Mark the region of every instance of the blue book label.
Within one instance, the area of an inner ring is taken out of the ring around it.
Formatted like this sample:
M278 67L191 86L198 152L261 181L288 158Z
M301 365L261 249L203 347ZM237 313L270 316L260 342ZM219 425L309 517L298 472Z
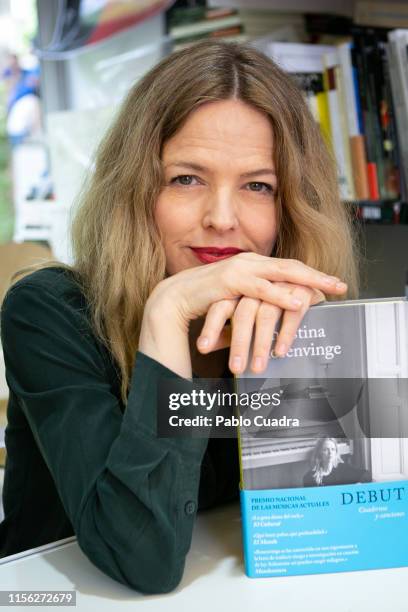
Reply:
M240 490L241 501L245 570L248 577L264 577L339 572L408 566L408 480L303 488L256 490Z

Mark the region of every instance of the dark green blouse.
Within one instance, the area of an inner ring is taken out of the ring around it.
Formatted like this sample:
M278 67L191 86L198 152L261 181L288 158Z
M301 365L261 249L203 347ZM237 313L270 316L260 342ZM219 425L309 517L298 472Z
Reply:
M120 397L120 380L111 355L92 333L88 308L83 294L70 273L60 268L47 268L26 276L10 289L3 303L1 315L1 335L10 394L6 435L7 458L3 494L5 518L0 525L0 558L75 534L82 550L93 563L112 578L145 593L168 592L177 586L183 574L185 558L190 546L196 510L238 498L238 456L235 439L156 438L156 393L159 377L175 377L173 372L139 351L136 356L127 408L123 406Z

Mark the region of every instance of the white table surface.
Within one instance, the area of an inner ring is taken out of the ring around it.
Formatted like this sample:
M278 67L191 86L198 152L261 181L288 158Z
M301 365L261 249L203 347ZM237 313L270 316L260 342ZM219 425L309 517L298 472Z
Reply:
M6 562L0 563L0 590L76 590L77 607L64 607L59 609L99 612L137 609L146 611L187 612L214 612L218 610L237 612L264 610L280 612L314 612L323 608L333 612L408 612L408 568L389 569L301 576L250 579L244 575L242 555L240 514L239 504L231 504L210 511L199 513L193 535L192 546L187 558L185 572L181 583L175 591L164 595L142 595L104 575L84 555L74 540L48 550L40 550ZM35 610L49 610L55 607L35 606Z

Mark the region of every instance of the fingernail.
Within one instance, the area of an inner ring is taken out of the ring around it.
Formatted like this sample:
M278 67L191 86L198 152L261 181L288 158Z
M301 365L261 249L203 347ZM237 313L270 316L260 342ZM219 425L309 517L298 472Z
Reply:
M287 351L287 346L284 344L279 344L279 346L275 349L275 353L280 357L286 356L285 355Z
M239 369L241 368L241 364L242 362L241 357L237 356L235 356L232 360L232 366L235 371L235 369Z
M302 305L302 301L296 298L293 298L292 300L292 304L295 306L300 306Z
M209 339L206 337L201 337L201 335L198 339L197 343L200 348L206 348L209 344Z
M337 282L335 286L338 289L343 289L347 288L347 284L343 282Z
M253 368L257 370L258 370L262 369L263 365L263 358L259 357L256 357L254 360L253 364Z

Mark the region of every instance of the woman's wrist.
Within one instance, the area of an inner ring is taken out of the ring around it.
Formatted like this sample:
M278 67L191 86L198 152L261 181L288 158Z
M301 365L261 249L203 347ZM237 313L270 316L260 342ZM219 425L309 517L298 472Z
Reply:
M188 336L188 325L182 321L176 309L170 303L160 302L160 304L154 300L149 302L150 297L146 305L139 340L138 349L148 356L154 359L183 378L191 379L192 375L192 370Z

